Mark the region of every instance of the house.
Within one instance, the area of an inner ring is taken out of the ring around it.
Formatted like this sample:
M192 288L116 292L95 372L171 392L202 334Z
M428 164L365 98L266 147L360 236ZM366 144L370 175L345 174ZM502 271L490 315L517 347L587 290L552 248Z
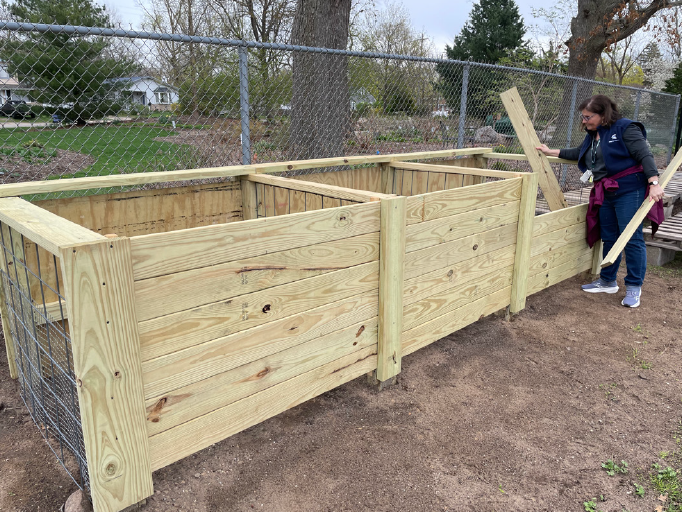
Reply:
M352 110L356 110L358 104L362 103L367 104L374 104L376 101L375 97L368 91L363 87L351 92L350 98L351 108Z
M123 101L128 104L149 106L152 110L170 110L172 103L179 103L179 89L159 81L152 77L146 76L138 77L124 77L105 80L104 83L115 87L112 94L115 98Z
M7 70L6 64L0 61L0 103L4 104L6 102L10 100L15 100L29 102L31 101L28 95L29 88L19 83L17 79L11 76Z

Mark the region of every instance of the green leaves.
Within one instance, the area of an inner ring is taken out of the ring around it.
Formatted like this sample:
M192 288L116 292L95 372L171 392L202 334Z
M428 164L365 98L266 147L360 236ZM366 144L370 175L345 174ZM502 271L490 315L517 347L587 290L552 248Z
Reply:
M621 465L617 465L613 460L610 459L600 465L604 468L609 476L614 476L617 474L627 474L628 470L627 468L628 466L627 462L621 459Z

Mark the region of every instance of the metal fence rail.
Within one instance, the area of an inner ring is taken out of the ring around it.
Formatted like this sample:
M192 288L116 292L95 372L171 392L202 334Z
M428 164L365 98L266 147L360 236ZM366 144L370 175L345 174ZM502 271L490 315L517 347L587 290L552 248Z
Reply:
M670 160L679 96L529 70L484 64L400 55L348 51L217 38L90 27L23 23L17 20L0 21L0 72L4 72L5 101L0 126L0 183L71 177L195 168L319 157L416 151L448 147L493 146L499 152L522 152L498 95L511 86L517 86L542 141L555 148L577 145L583 137L575 107L590 94L603 93L615 98L625 116L644 122L659 166ZM558 173L564 191L581 187L565 166Z

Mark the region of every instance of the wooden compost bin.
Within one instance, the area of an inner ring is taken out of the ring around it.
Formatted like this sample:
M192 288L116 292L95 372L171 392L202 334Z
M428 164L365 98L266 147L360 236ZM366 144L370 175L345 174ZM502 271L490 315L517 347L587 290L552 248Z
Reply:
M585 206L572 207L535 217L538 174L485 170L487 148L369 156L5 185L0 188L0 222L24 236L24 252L56 255L39 259L48 275L50 261L58 262L54 272L64 286L93 505L96 511L118 511L153 494L152 472L370 371L382 383L400 373L402 357L508 305L513 314L524 308L526 296L593 267L593 252L585 244ZM237 179L222 183L28 202L19 195L228 176ZM273 177L268 173L338 166L357 166L347 170L287 178ZM15 377L13 337L5 330L10 369ZM32 299L39 303L38 291L28 282ZM440 158L428 165L422 160Z

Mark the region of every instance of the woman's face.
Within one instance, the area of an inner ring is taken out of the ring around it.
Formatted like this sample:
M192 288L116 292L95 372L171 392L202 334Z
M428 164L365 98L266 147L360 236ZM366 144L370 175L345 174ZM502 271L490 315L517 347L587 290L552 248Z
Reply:
M581 113L581 119L583 126L587 130L594 131L601 125L602 119L600 115L590 111L584 108Z

